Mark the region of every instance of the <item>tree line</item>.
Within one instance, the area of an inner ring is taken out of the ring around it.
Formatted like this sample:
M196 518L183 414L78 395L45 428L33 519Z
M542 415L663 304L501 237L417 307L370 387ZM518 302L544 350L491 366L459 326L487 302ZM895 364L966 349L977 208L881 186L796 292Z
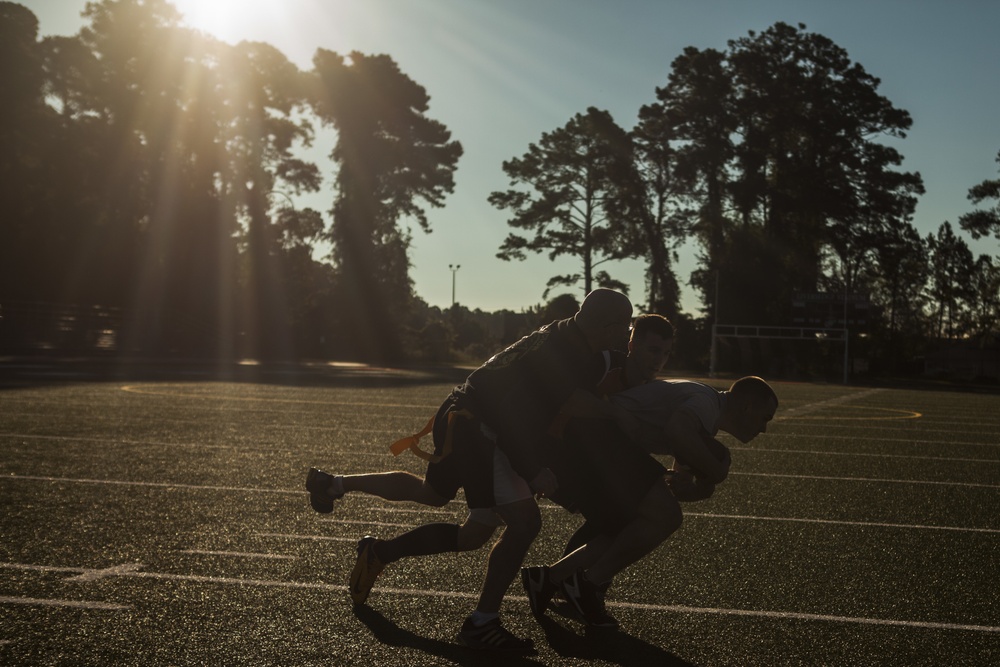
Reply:
M474 356L571 307L574 297L565 293L519 314L431 308L416 294L409 274L411 229L431 230L431 209L445 205L463 147L429 112L430 96L387 55L339 54L320 48L306 72L265 42L226 44L184 26L167 0L104 0L86 5L83 29L71 37L39 37L37 17L17 3L0 1L0 260L0 344L13 349L39 339L39 328L83 332L78 346L96 345L96 332L113 332L115 350L219 357L400 359L445 357L460 349ZM672 63L668 77L628 130L596 106L582 111L502 165L510 183L490 196L489 203L508 214L511 232L497 252L504 260L523 260L531 253L576 257L580 271L552 277L546 288L582 295L596 286L625 287L613 277L616 260L640 257L647 263L645 294L632 296L642 309L671 316L685 334L691 363L706 357L708 328L712 323L782 325L791 321L796 294L814 292L865 294L877 311L869 330L872 349L910 357L942 339L989 341L996 331L1000 268L991 256L975 257L949 222L923 239L911 219L923 186L920 175L899 169L910 116L878 93L879 81L824 36L778 22L769 29L730 41L726 50L686 48ZM1000 233L1000 179L970 187L973 210L959 217L959 227L975 237ZM321 167L303 158L321 126L334 129L335 142L326 148L335 170L327 212L296 207L292 196L322 188ZM704 318L680 311L677 252L696 247L698 267L689 279L704 307Z

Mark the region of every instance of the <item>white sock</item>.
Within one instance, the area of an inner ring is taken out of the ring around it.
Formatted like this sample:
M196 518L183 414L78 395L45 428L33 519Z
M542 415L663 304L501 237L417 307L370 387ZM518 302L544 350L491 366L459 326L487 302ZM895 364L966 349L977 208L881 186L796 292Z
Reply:
M472 623L475 626L480 627L493 620L499 617L499 612L488 613L477 610L470 615Z

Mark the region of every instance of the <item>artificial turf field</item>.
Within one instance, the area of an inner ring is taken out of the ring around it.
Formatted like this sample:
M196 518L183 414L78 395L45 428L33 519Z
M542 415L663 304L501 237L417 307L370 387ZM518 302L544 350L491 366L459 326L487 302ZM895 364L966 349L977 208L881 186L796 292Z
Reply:
M387 445L421 428L457 379L415 372L342 367L224 381L198 372L111 378L14 363L0 382L0 664L5 665L531 665L1000 665L1000 394L774 382L782 404L769 431L747 446L721 435L734 454L731 475L709 501L685 505L685 524L665 545L616 580L607 600L623 631L591 638L565 610L550 611L543 625L531 616L519 582L512 586L502 614L507 628L536 642L538 657L497 659L456 645L453 637L475 602L487 550L401 561L386 568L366 607L352 608L345 586L359 536L392 536L424 522L463 520L462 502L438 510L350 495L329 516L313 513L302 485L309 465L344 473L405 469L422 474L423 462L409 454L393 459ZM526 562L535 565L555 559L580 520L543 500L544 527Z

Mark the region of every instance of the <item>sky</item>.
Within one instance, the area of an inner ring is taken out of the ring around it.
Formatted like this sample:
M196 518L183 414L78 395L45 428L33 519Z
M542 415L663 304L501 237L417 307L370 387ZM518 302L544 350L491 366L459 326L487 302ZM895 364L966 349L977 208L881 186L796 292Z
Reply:
M501 163L524 154L530 144L592 106L609 111L622 128L633 128L640 106L655 102L655 87L666 85L671 63L687 46L725 50L728 42L782 21L828 37L881 82L878 92L912 115L913 124L905 140L891 142L905 156L901 169L921 173L927 193L920 198L913 222L924 237L948 220L956 229L959 216L976 208L966 199L969 187L1000 174L996 158L1000 148L1000 2L981 0L612 0L174 0L186 24L231 43L247 40L271 43L302 69L310 69L316 49L390 55L404 73L427 90L430 98L429 116L445 124L465 149L455 175L455 190L441 209L428 208L432 234L414 228L410 270L417 294L431 305L447 308L454 300L472 309L517 311L542 303L546 282L553 275L580 271L579 261L563 258L553 265L544 254L509 263L495 257L509 231L508 214L488 204L489 193L509 187ZM40 19L40 36L76 34L86 0L21 0ZM635 302L644 301L643 262L630 261L602 266L628 285ZM696 316L701 306L687 284L697 249L686 246L676 267L683 288L682 309ZM331 185L332 166L324 159L332 147L333 135L318 133L314 157ZM977 241L962 233L976 254L1000 255L1000 243L994 237ZM327 212L334 197L331 189L297 202ZM558 287L548 298L571 290ZM582 285L570 293L582 297Z

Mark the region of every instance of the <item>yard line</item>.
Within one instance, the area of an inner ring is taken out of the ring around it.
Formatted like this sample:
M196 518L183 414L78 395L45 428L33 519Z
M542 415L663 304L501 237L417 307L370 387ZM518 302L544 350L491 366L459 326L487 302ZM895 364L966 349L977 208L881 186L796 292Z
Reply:
M846 477L810 475L800 475L773 473L737 472L729 472L729 475L783 478L806 480L837 481L846 481L855 482L930 485L956 487L956 486L977 488L1000 489L1000 485L963 482L893 479L883 478Z
M357 520L329 519L320 519L320 521L327 523L373 526L382 527L389 527L412 528L416 526L416 524L406 523L393 523Z
M295 539L315 541L349 542L354 543L358 542L357 538L325 536L278 533L258 533L259 536L266 537L271 537L287 539Z
M173 488L199 490L230 491L249 493L264 493L302 496L305 491L294 491L279 489L251 488L243 487L183 484L179 483L153 482L90 479L84 478L66 478L42 476L12 475L0 475L0 481L9 479L35 481L70 483L149 487L162 488Z
M241 449L234 445L211 445L200 443L173 443L113 438L102 438L79 436L67 436L0 432L0 437L7 438L16 438L49 440L61 442L92 442L104 444L143 445L162 447L175 447L217 449Z
M606 602L607 606L649 611L694 614L707 614L801 620L869 625L882 625L913 628L978 632L995 634L1000 633L1000 626L886 619L819 614L803 612L735 609L623 602ZM297 590L315 590L331 592L346 592L348 587L343 585L307 582L297 582L176 574L136 571L128 571L116 575L121 577L173 581L184 581L217 585L247 586L281 588ZM478 594L459 592L375 587L380 594L385 594L472 600L479 598ZM36 569L37 566L24 566L14 563L0 563L0 568L17 569ZM528 600L523 596L511 596L507 599L523 603ZM80 571L82 568L50 568L56 570Z
M64 607L75 608L109 610L116 611L131 609L129 606L93 601L85 601L58 599L44 599L20 597L0 596L0 604L15 604L37 606Z
M957 445L962 446L989 447L1000 447L1000 442L965 441L916 439L907 437L893 438L865 436L883 442L900 442L916 444L929 444L947 446ZM816 439L836 439L857 441L860 437L856 435L844 435L797 433L786 433L782 431L773 432L769 429L767 434L769 438ZM949 431L939 431L945 434ZM927 431L921 429L922 433Z
M304 491L262 488L183 484L179 483L108 480L8 474L4 475L0 474L0 482L7 480L16 480L125 486L218 491L229 491L253 494L262 493L295 496L305 495ZM848 477L745 472L730 472L730 476L768 477L789 479L808 480L926 485L956 487L1000 489L1000 485L963 482L854 477Z
M773 419L774 422L779 422L785 419L799 417L825 408L839 405L854 400L859 400L880 392L885 390L877 387L873 389L845 394L826 400L813 403L804 404L793 408L782 409Z
M162 392L153 391L133 385L119 387L122 391L145 395L161 396L202 401L208 399L224 401L240 401L274 403L286 403L320 405L327 406L368 407L381 409L386 408L408 408L435 411L439 409L440 405L404 403L393 403L369 402L325 400L291 399L253 396L239 396L219 394L199 393L188 394L173 392Z
M298 560L297 556L277 554L221 551L199 550L187 549L189 550L179 550L179 553L195 555L225 556L230 557L268 559L291 560Z
M49 440L60 442L91 442L104 444L137 445L154 447L195 448L219 450L234 450L242 452L260 452L277 453L293 450L286 445L249 447L242 445L193 443L177 443L111 438L33 434L6 432L0 432L0 438ZM388 443L384 448L378 444L369 446L377 449L371 451L345 450L331 450L324 448L323 453L328 456L339 455L351 455L359 457L384 456L388 449ZM389 443L403 431L397 430L381 431L386 434L385 442ZM356 428L341 428L340 431L356 431L369 434L375 433L372 429ZM320 443L315 443L310 451L320 448Z
M880 625L913 628L992 633L1000 633L1000 626L901 620L842 616L797 612L696 607L677 605L658 605L635 603L610 602L606 605L632 609L699 614L708 614L781 619L803 620L870 625Z
M930 456L903 454L889 454L865 452L847 452L769 448L755 447L729 447L730 451L782 453L817 455L846 456L854 458L859 457L925 460L944 462L985 463L1000 464L1000 459L984 459L958 458L938 456Z
M759 516L749 515L733 515L709 513L685 512L685 516L706 518L784 522L808 523L865 527L894 528L905 529L932 530L1000 534L1000 529L910 524L902 524L882 522L873 522L838 520Z

